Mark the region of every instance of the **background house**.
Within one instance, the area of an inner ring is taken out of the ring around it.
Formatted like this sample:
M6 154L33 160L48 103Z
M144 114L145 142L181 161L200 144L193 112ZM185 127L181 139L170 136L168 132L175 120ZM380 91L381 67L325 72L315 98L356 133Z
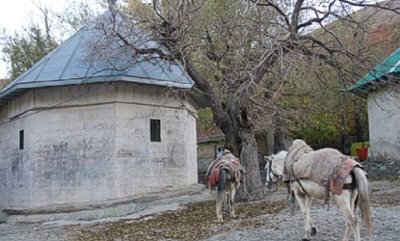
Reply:
M400 87L400 47L388 57L379 65L351 86L349 91L355 93L363 94L367 96L368 104L369 138L371 153L374 157L383 157L387 159L400 160Z
M105 38L104 29L112 20L109 15L104 15L98 22L90 24L78 32L0 92L0 209L27 209L59 204L74 204L96 202L183 187L197 183L196 138L196 111L189 101L171 94L170 89L182 91L191 89L193 82L179 64L164 61L143 60L133 63L129 50L117 48L120 43L114 39L110 40L111 46L103 45L104 49L100 52L98 46L92 45ZM109 56L111 47L121 51ZM158 46L151 42L144 43ZM99 23L103 30L98 29Z
M225 140L225 136L219 128L215 127L206 131L198 128L197 133L197 155L198 167L199 183L205 183L205 175L208 167L212 161L216 159L216 157L224 151ZM264 156L268 155L267 137L261 134L256 136L257 144L258 155L258 159L261 171L263 173L264 168L265 164ZM265 174L261 174L264 179ZM274 150L270 150L272 154Z
M218 155L223 153L224 150L225 136L220 129L215 128L208 132L203 132L198 129L197 138L197 157L198 167L199 183L205 183L205 175L208 167L211 163Z

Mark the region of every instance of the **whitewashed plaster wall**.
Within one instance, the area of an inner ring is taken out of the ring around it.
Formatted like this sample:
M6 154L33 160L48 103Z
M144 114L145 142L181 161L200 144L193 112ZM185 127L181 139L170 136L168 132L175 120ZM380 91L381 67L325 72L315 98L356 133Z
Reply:
M171 187L178 188L197 183L196 122L196 112L190 104L169 96L165 88L124 83L89 85L46 88L31 90L10 102L7 106L0 107L0 155L0 208L17 209L34 208L58 204L74 204L96 202L164 190ZM150 142L150 119L161 119L161 142ZM19 149L19 130L24 130L24 150Z
M380 156L387 159L400 160L400 93L391 90L389 85L388 87L380 89L375 92L371 92L368 96L368 105L369 127L369 132L371 148L371 154L376 157Z

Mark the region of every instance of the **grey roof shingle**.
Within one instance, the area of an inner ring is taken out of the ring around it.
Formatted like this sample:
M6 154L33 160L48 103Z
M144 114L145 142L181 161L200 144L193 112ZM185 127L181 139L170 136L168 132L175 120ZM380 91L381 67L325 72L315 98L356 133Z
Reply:
M89 24L76 33L37 63L30 69L21 75L7 86L0 93L0 104L5 103L22 92L34 88L104 82L121 81L180 88L191 88L194 82L187 74L179 63L150 58L132 58L132 52L118 39L106 36L101 28L110 25L111 17L110 13L106 13L100 17L97 21ZM120 28L126 28L131 32L125 31L124 36L132 41L140 42L141 47L151 46L163 49L154 41L143 40L143 32L137 30L134 25L128 26L124 23L122 25L122 18L117 19L121 23ZM98 51L96 44L101 43L105 51Z

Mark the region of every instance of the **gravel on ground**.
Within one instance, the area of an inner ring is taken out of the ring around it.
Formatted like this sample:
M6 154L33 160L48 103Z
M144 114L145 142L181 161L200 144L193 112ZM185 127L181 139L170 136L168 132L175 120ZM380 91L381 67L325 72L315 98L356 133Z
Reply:
M180 209L171 211L165 210L161 213L144 215L138 218L131 218L122 217L111 221L81 222L66 221L33 223L0 224L0 241L11 241L72 241L83 240L87 241L96 240L124 241L129 240L190 240L215 241L219 240L244 241L268 240L273 241L299 241L303 236L304 223L302 215L297 207L288 205L284 187L280 187L276 192L269 191L265 200L255 202L241 203L237 204L236 212L238 216L236 219L224 217L224 224L215 223L215 201L211 200L191 203ZM400 240L400 182L396 181L370 181L370 197L372 205L371 211L373 222L373 241L396 241ZM312 240L325 241L340 240L345 226L345 221L339 209L332 203L328 211L321 200L312 206L311 215L317 228L317 233ZM361 224L361 236L367 241L365 229Z

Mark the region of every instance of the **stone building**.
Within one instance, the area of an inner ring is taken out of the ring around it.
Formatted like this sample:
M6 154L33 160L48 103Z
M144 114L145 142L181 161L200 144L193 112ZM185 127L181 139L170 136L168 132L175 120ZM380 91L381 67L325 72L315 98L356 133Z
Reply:
M173 63L160 60L146 59L132 63L132 53L128 50L121 51L114 55L107 56L108 48L93 54L93 47L98 39L102 39L105 31L97 26L107 26L110 16L104 15L98 22L89 24L66 41L2 90L0 96L0 209L32 209L50 206L99 202L183 187L197 183L196 122L196 111L191 101L186 98L179 98L182 92L192 89L193 82L178 63ZM114 48L121 42L114 38L109 46ZM145 42L145 46L159 46L153 42Z
M350 87L350 92L357 93L363 95L367 98L368 106L369 136L369 140L372 157L376 157L380 159L400 160L400 84L400 49L398 49L389 56L379 65Z

